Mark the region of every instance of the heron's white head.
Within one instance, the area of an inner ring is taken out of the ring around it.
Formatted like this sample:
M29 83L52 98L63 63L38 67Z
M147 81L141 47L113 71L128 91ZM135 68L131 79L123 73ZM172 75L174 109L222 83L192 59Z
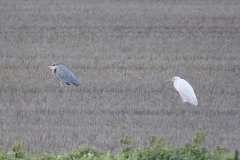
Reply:
M169 82L176 81L182 78L176 76L171 79L165 80L165 82Z
M59 64L54 63L53 65L45 67L48 68L49 68L53 70L56 69Z

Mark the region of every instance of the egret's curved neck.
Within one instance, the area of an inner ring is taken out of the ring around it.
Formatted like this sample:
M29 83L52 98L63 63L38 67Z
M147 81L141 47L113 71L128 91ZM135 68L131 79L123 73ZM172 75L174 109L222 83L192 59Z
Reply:
M178 84L178 83L180 79L181 78L176 78L178 79L174 79L174 86L177 91L179 91Z

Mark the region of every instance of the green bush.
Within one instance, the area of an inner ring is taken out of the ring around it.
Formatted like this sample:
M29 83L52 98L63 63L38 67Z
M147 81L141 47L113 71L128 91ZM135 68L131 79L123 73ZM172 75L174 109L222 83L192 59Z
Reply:
M45 153L40 156L32 155L28 155L26 152L26 145L21 141L16 141L13 145L11 151L7 152L1 151L0 156L0 160L62 160L233 160L233 154L229 154L227 149L223 148L219 146L214 149L208 149L201 146L205 143L206 135L200 130L194 134L191 143L187 143L180 147L176 147L171 145L167 146L163 137L151 137L149 144L146 148L140 147L132 148L131 143L131 136L124 136L119 140L123 147L121 152L117 154L110 154L110 150L107 154L97 151L97 149L88 147L81 147L69 153L62 153L55 155L51 153Z

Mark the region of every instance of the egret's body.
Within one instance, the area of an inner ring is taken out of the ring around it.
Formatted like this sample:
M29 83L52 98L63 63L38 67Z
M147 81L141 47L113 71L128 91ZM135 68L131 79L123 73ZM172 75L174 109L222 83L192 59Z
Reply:
M192 87L186 80L182 79L179 77L172 77L174 78L164 81L167 82L174 81L174 86L175 88L179 93L182 98L183 103L184 102L188 102L196 106L198 105L198 102L194 91Z
M61 89L63 84L68 85L72 84L76 86L80 85L78 81L75 77L70 70L68 70L65 66L57 64L53 64L52 66L48 66L46 67L52 69L52 73L59 81L61 85Z

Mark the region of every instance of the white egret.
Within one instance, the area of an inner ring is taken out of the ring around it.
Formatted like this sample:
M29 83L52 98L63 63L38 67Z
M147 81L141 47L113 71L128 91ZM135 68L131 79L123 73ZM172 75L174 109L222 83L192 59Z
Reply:
M165 82L169 82L174 81L174 86L175 88L179 93L182 98L183 103L184 102L188 102L196 106L198 105L198 102L194 91L192 87L186 80L182 79L179 77L172 77L174 78L165 81Z

